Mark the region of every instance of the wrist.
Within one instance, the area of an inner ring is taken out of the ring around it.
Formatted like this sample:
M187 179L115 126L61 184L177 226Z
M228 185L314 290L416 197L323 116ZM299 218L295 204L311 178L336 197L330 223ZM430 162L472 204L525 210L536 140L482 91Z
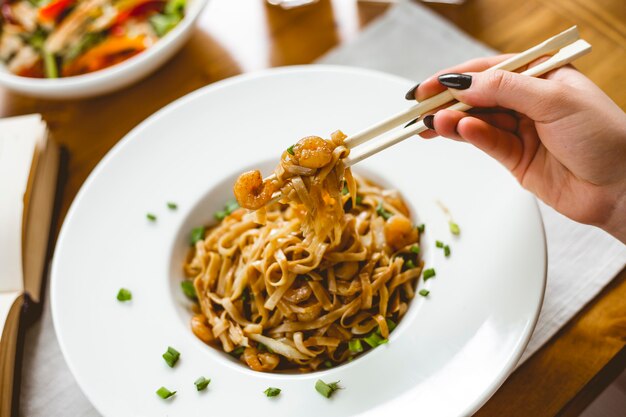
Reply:
M615 237L623 243L626 244L626 180L621 184L622 185L611 191L614 193L614 202L611 208L611 212L606 221L600 227Z

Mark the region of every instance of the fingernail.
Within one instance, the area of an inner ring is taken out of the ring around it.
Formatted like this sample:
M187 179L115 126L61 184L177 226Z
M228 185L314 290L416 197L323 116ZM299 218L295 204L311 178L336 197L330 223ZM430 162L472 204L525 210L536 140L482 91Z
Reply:
M434 115L431 115L433 114L425 116L422 120L423 122L426 127L432 130L434 130Z
M414 124L418 121L418 118L416 118L409 122L404 126L404 128L408 127Z
M408 91L405 95L405 99L408 100L414 100L416 99L415 94L416 91L420 84L421 83L418 83Z
M472 76L467 74L453 73L449 73L447 74L443 74L438 77L439 83L446 87L456 89L463 90L467 89L471 86L472 80Z

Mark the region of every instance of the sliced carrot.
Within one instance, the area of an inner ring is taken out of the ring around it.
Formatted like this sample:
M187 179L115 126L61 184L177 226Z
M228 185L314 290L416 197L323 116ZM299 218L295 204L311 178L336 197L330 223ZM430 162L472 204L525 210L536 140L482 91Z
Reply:
M120 62L146 49L146 41L144 36L130 38L125 36L111 36L101 43L90 49L73 61L66 65L62 72L64 76L76 75L96 71L102 69Z

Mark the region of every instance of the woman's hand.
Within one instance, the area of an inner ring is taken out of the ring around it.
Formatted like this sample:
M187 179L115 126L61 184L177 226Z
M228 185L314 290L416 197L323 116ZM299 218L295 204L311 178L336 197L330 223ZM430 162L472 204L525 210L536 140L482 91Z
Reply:
M433 116L425 116L425 123L437 132L428 131L421 135L427 139L439 135L473 144L503 164L523 186L558 211L576 221L599 226L626 243L626 114L591 81L572 67L566 67L550 72L543 80L505 71L480 72L508 57L508 55L474 60L435 75L408 92L407 98L425 99L438 93L449 87L456 99L475 108L468 113L448 110L437 111Z

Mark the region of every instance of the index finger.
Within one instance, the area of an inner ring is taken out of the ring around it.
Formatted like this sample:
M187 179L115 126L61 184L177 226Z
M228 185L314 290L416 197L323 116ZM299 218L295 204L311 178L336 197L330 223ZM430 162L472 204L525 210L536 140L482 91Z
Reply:
M451 73L478 72L483 71L513 56L515 54L504 54L502 55L492 56L473 59L452 67L441 70L436 73L419 84L414 94L417 100L420 101L433 96L447 89L439 83L437 77L442 74Z

